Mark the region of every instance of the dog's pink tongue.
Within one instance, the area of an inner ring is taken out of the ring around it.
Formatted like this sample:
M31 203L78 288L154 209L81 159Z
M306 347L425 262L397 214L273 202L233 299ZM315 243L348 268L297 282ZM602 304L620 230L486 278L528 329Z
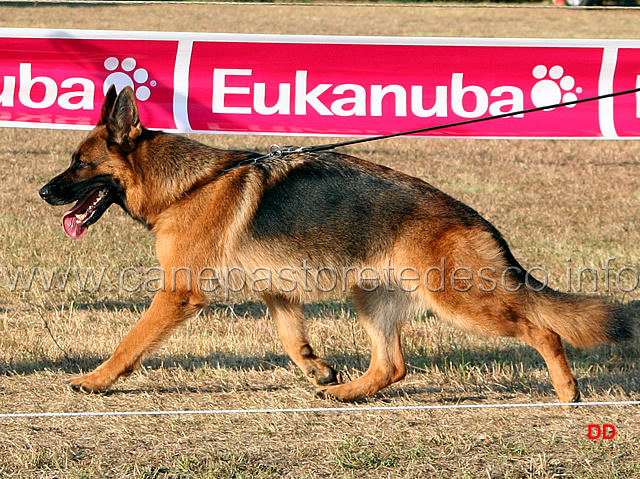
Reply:
M79 238L85 234L88 229L77 222L75 215L71 209L63 217L63 227L65 232L69 237L74 238Z
M99 189L96 189L77 203L74 207L64 214L62 221L64 230L67 235L72 238L79 238L85 234L88 229L89 228L82 225L82 224L88 217L79 222L75 216L85 214L88 209L96 200Z

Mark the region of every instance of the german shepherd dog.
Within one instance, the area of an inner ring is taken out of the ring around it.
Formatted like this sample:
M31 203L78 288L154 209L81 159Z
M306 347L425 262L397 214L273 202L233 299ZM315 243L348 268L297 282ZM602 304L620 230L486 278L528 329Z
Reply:
M407 374L400 342L403 323L410 315L429 310L469 332L518 338L538 350L547 364L555 391L562 403L577 402L581 396L563 347L562 338L579 348L631 338L632 320L622 307L602 298L558 292L535 280L514 258L501 234L474 210L419 179L367 161L335 152L300 153L253 162L259 153L215 149L185 137L143 128L132 89L127 87L117 94L113 86L106 96L98 123L72 155L71 166L40 189L40 196L53 206L78 202L62 219L68 236L80 237L114 203L154 233L159 264L173 284L157 292L148 310L119 345L111 357L92 372L69 380L74 388L90 392L108 389L119 377L131 373L148 352L180 324L205 307L207 289L189 273L216 270L215 280L246 291L255 279L272 279L268 287L259 287L288 355L316 387L320 395L349 402L370 395L403 378ZM328 362L316 356L307 339L302 303L339 289L350 293L360 321L372 340L369 370L351 382L341 382ZM239 279L221 271L243 272Z

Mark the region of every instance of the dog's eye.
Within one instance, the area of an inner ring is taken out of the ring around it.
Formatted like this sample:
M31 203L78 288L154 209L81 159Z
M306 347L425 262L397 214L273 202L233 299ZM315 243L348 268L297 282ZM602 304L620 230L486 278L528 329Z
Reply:
M75 157L74 160L75 168L78 169L82 169L88 166L95 166L95 164L93 163L84 161L78 157Z

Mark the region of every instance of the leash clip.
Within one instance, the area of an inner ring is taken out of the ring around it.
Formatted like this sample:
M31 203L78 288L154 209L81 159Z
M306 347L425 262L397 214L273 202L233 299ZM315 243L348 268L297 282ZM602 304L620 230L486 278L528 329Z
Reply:
M227 172L243 166L251 166L272 158L276 158L281 159L287 155L306 152L309 147L289 148L283 148L276 144L272 144L267 154L250 159L244 160L220 172L223 174Z
M291 154L304 153L309 150L310 152L310 147L302 147L292 148L294 147L283 148L276 144L271 144L268 156L273 157L280 159Z
M280 146L276 144L272 144L270 147L269 152L269 157L281 158L288 153L284 151Z

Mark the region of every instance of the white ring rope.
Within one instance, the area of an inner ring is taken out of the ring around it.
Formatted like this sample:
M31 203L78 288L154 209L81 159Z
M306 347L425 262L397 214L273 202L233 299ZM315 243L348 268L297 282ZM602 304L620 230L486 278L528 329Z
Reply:
M122 416L165 416L188 415L224 415L247 414L296 413L357 412L371 412L445 410L480 409L535 408L558 407L569 406L574 407L597 406L640 406L640 401L594 401L592 402L566 403L537 403L471 404L407 406L364 406L342 407L312 408L251 409L178 410L142 411L67 412L47 413L16 413L0 414L0 419L39 418L105 417Z

